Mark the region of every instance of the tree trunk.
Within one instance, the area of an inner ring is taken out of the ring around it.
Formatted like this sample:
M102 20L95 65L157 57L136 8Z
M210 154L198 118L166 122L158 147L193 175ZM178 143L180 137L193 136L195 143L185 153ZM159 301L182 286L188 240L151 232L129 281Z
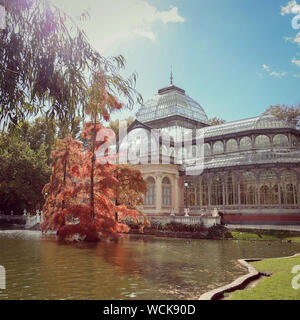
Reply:
M91 213L91 219L94 224L94 214L95 216L94 208L94 177L95 159L95 148L96 130L96 114L94 117L94 126L92 136L92 156L91 160L92 164L91 166L90 185L90 195Z

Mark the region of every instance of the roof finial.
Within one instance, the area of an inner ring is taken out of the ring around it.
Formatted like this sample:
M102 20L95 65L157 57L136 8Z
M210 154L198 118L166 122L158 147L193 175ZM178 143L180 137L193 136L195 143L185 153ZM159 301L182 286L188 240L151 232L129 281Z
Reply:
M171 68L170 79L170 84L173 85L173 75L172 70L172 66L171 64Z

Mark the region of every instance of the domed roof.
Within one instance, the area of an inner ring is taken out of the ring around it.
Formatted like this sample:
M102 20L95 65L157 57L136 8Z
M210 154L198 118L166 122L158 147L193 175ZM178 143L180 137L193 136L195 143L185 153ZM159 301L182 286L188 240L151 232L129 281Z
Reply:
M158 94L146 102L138 111L136 115L137 119L142 122L146 122L171 116L180 116L197 121L203 123L207 124L208 120L207 116L204 110L199 103L198 103L190 97L186 95L184 90L179 88L171 83L168 87L158 90Z

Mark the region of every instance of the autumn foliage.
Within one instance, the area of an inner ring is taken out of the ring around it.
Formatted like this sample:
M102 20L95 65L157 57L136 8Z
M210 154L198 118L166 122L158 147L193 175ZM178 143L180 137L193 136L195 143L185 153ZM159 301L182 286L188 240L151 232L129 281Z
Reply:
M130 230L125 222L128 217L137 223L139 214L138 207L143 201L143 195L146 191L146 185L139 171L128 166L118 166L100 161L97 157L97 151L111 138L108 132L98 121L98 115L108 121L110 112L121 108L121 104L111 95L106 91L104 73L99 73L96 77L90 93L90 102L86 109L86 113L91 116L91 121L85 123L82 135L88 146L84 148L80 142L72 140L71 136L58 141L56 149L52 154L53 159L52 166L52 174L49 182L43 189L46 199L43 210L44 218L42 225L42 231L56 230L60 240L76 236L85 241L93 242L105 237L116 239L119 232L125 232ZM103 138L98 140L99 134Z

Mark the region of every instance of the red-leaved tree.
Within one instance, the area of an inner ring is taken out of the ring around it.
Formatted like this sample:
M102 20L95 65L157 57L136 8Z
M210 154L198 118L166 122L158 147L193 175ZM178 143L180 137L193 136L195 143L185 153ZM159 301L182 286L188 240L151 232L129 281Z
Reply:
M77 199L65 198L65 194L67 190L75 186L76 182L71 173L71 167L75 164L79 165L82 161L82 144L72 139L73 137L69 136L64 139L56 141L56 149L51 154L52 160L52 173L50 177L50 182L44 186L42 193L43 193L46 199L43 209L43 222L41 226L42 231L56 230L65 225L66 221L65 217L62 215L62 211L69 208Z
M90 101L85 111L91 117L91 121L85 123L82 135L88 148L82 153L80 149L81 147L77 142L76 147L77 162L69 166L64 164L71 159L68 152L64 152L59 149L54 152L55 159L53 166L54 170L49 183L44 191L48 193L44 209L44 221L42 227L43 231L56 229L60 239L64 239L78 235L85 241L94 242L104 237L112 237L116 239L118 233L128 231L128 227L124 222L129 215L136 222L138 218L139 211L116 201L119 181L116 176L117 168L113 164L97 161L96 153L111 137L107 134L103 134L106 130L99 122L99 117L109 121L109 114L115 110L119 110L122 106L113 95L109 94L106 88L105 74L99 71L94 77L93 85L90 91ZM75 142L69 140L71 148ZM69 173L70 179L64 179ZM100 135L104 139L97 139Z

